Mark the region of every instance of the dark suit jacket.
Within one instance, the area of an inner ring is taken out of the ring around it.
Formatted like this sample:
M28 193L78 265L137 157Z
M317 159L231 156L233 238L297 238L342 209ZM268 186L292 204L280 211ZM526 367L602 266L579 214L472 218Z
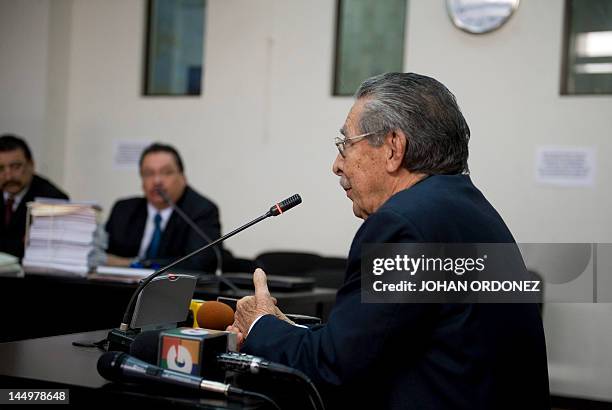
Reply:
M69 199L67 195L49 181L41 176L34 175L32 181L28 190L22 199L14 213L8 226L5 225L4 216L5 209L4 196L0 197L0 252L8 253L22 258L24 254L24 243L27 211L26 203L33 201L37 197L43 197L61 199Z
M142 197L137 197L118 201L114 205L106 225L106 230L109 236L109 243L107 252L121 257L137 257L144 232L147 218L147 199ZM196 233L188 224L183 221L177 213L173 212L163 232L159 252L159 264L165 264L177 259L205 245L207 242ZM211 240L219 238L221 229L220 225L218 208L214 203L187 186L181 198L177 201L177 205L194 221ZM213 272L216 267L216 259L212 250L208 250L179 265L178 269L199 270Z
M546 351L542 322L536 304L372 304L360 303L361 248L363 243L408 242L456 242L479 243L514 242L513 237L497 212L465 175L444 176L432 176L412 187L396 194L362 224L353 241L349 255L345 283L338 291L336 303L330 315L328 323L308 330L290 325L270 315L262 317L249 334L242 351L291 366L303 371L320 387L332 408L455 409L548 409L548 381Z

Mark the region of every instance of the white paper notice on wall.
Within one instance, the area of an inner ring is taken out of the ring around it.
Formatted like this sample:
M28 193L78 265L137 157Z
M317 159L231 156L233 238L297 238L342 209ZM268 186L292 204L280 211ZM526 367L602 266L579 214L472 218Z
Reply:
M141 153L145 148L151 144L150 140L115 140L113 143L113 169L120 170L131 169L129 170L137 169Z
M543 184L570 187L593 186L595 181L596 163L596 151L594 147L552 146L542 146L537 148L536 153L536 182Z

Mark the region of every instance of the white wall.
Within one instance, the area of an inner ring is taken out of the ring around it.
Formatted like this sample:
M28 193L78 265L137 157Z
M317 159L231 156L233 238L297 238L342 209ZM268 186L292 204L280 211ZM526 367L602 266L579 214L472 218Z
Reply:
M238 254L252 256L267 248L305 248L328 254L345 254L358 223L350 214L350 205L331 173L331 164L335 155L333 140L351 103L351 98L330 98L334 6L332 1L305 2L297 1L260 1L254 2L215 0L207 2L204 92L203 97L141 97L145 10L143 1L75 1L73 9L66 146L65 187L79 199L98 199L107 210L117 197L139 193L139 179L136 171L116 171L111 165L112 143L115 139L157 139L174 143L183 154L190 183L220 205L223 227L228 230L263 212L273 201L297 192L303 195L304 204L282 218L268 221L230 241L228 245Z
M44 133L42 137L44 154L42 171L56 182L64 182L66 173L69 170L65 167L66 135L69 115L68 94L70 87L70 63L72 15L73 0L54 0L49 3L48 28L48 50L46 96L46 112Z
M406 64L406 70L429 73L446 84L455 92L472 131L469 162L474 179L503 216L518 240L524 242L602 242L612 240L612 214L606 211L612 208L612 195L607 177L612 175L612 163L606 160L612 152L612 96L563 97L559 96L562 47L563 0L546 0L522 2L515 16L501 30L482 36L469 35L452 27L444 10L444 2L411 1L409 24L409 42ZM599 150L596 188L555 188L538 186L534 181L535 149L538 145L594 145Z
M305 204L293 213L234 239L230 245L246 256L270 247L299 247L327 253L345 253L358 222L350 215L350 206L329 169L335 152L331 141L351 104L351 98L330 97L334 33L335 1L261 0L250 2L235 0L209 0L206 27L204 95L200 97L141 97L145 9L145 1L26 0L17 2L2 0L2 63L0 112L3 128L28 135L43 167L77 199L96 199L108 209L117 197L139 192L137 172L113 170L111 163L112 142L118 139L159 139L176 144L184 154L190 183L221 205L223 226L228 230L278 198L296 192L303 194ZM518 240L525 242L610 241L612 196L604 178L611 172L609 160L612 97L559 97L563 0L522 3L516 15L500 30L484 36L471 36L456 29L450 24L443 2L411 1L409 10L405 69L434 75L454 90L472 129L470 165L473 177L507 221ZM547 144L589 145L598 148L597 182L594 188L555 188L538 186L533 178L535 147ZM331 225L338 228L321 236L320 230ZM297 234L287 241L287 227Z
M110 163L114 139L158 139L175 144L184 154L189 182L219 204L226 231L261 213L274 201L299 191L305 204L279 219L266 222L230 241L228 246L240 255L251 256L270 248L306 249L326 254L345 254L359 222L351 216L351 208L330 171L335 152L332 141L352 102L350 98L331 97L335 10L334 0L209 0L206 21L204 96L193 98L142 98L145 1L95 0L28 1L0 1L0 21L0 124L29 136L36 150L45 145L49 150L37 154L52 175L77 199L98 199L107 210L117 197L139 193L139 181L136 171L115 171ZM608 181L611 171L612 96L559 97L563 7L563 0L522 1L517 14L500 31L473 37L452 27L442 1L410 0L409 6L405 69L436 76L454 92L472 129L470 164L474 181L502 214L519 242L612 242L612 195ZM553 392L612 400L612 305L553 304L546 306L545 319ZM593 188L550 188L534 183L535 147L548 144L597 147L597 180ZM39 123L43 117L50 136Z
M0 0L0 133L14 133L27 136L35 159L38 163L39 168L44 169L45 156L43 146L44 127L46 114L47 53L47 37L49 0L28 0L22 1Z

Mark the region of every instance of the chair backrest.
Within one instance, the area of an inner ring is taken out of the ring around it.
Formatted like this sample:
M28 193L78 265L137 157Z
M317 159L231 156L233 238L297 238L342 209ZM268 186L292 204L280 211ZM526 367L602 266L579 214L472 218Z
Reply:
M256 266L253 260L234 256L230 251L225 248L224 247L222 256L223 260L223 264L222 268L223 272L238 273L251 273L255 270Z
M274 275L299 276L303 276L307 272L317 268L322 258L318 255L311 253L284 251L270 251L258 255L255 259L255 263L256 267L262 268L266 273Z
M324 257L311 253L287 251L269 251L258 255L255 259L255 265L261 268L269 274L275 275L298 276L305 276L314 278L318 287L334 288L337 289L343 284L347 259L346 258L330 257Z

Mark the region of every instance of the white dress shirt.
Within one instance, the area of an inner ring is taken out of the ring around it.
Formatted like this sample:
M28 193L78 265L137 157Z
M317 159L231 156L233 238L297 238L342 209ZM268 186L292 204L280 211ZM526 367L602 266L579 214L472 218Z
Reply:
M164 231L167 224L172 214L173 210L170 206L162 210L159 210L149 203L147 203L147 221L145 227L144 233L141 241L139 254L138 255L139 259L146 259L146 251L150 244L154 232L155 226L154 221L155 215L159 213L162 219L160 224L162 232Z
M248 335L251 331L255 325L264 315L259 315L253 322L249 328L247 334ZM294 323L292 324L295 326L304 328L308 328L307 326ZM247 336L245 335L244 335L245 337Z

